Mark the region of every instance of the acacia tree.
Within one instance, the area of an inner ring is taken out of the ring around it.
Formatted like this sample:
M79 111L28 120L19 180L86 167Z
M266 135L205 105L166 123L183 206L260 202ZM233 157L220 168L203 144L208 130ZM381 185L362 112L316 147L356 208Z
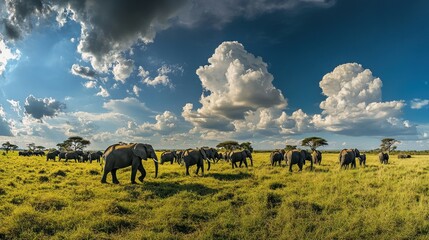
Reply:
M44 146L36 146L35 148L40 151L42 151L46 149Z
M238 142L229 140L230 141L225 141L220 143L215 146L218 148L223 148L229 151L229 150L233 150L239 148L240 146Z
M311 150L314 151L319 147L328 145L327 141L325 139L318 137L309 137L304 139L303 139L301 143L302 146L306 146L310 147Z
M385 138L381 140L381 142L380 147L381 151L390 153L390 151L394 151L397 147L398 146L393 146L393 145L401 142L393 138Z
M289 151L292 150L297 149L297 146L295 145L286 145L285 147L285 151Z
M18 146L14 144L11 144L11 148L14 152L18 147Z
M244 142L240 144L240 146L241 148L249 150L251 152L253 152L253 147L252 147L250 142Z
M83 138L79 136L73 136L71 137L70 137L62 143L58 143L57 145L60 149L76 151L78 150L82 150L92 143L90 141Z
M2 147L5 151L7 155L8 151L13 147L11 146L12 144L8 141L2 144Z
M36 148L35 143L30 143L28 144L27 145L27 146L29 150L29 151L33 152L35 149Z

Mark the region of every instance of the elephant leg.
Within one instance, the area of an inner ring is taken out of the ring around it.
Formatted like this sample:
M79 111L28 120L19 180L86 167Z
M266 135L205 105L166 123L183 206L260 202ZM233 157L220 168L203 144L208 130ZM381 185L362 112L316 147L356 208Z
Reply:
M140 182L144 182L143 181L146 175L146 172L142 164L140 164L138 168L139 172L140 170L141 176L138 178Z
M105 168L103 172L103 177L102 175L101 183L107 183L106 178L107 178L107 174L111 171L109 171Z
M131 182L132 184L136 184L136 180L135 182L136 175L139 165L140 165L142 164L137 161L134 161L132 165L131 178Z
M289 166L289 172L292 172L292 163L290 163Z
M303 164L301 161L299 164L298 162L299 170L300 172L301 170L302 172Z
M117 169L112 169L111 173L112 175L112 182L115 184L119 184L119 181L118 181L116 173Z
M189 173L189 165L185 163L186 167L186 176L187 176L191 175Z
M201 160L201 165L200 166L202 174L203 177L204 175L204 160Z
M247 160L245 159L244 158L244 163L246 168L248 168ZM241 167L241 166L240 165L240 167Z
M310 160L311 161L310 170L313 170L313 162L314 161Z
M171 158L170 163L173 164L173 159L172 160Z
M231 161L232 169L234 169L234 162Z

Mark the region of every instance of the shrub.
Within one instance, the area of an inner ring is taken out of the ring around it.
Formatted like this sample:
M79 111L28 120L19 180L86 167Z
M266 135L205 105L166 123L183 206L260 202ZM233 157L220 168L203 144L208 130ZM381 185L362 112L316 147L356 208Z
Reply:
M48 182L49 180L50 179L46 176L40 176L39 179L40 182Z
M61 170L59 170L51 175L55 176L54 177L60 176L65 177L66 177L67 174L63 171Z

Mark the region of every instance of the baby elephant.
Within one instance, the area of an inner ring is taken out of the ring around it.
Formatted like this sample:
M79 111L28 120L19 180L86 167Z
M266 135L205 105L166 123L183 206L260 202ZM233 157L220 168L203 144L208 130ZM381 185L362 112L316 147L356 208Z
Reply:
M366 164L366 154L360 154L359 160L359 164L360 166L364 166L365 168Z

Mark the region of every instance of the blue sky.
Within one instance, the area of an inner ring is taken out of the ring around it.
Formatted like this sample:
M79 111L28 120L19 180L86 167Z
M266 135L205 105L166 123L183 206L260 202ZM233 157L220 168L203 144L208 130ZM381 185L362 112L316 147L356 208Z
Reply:
M274 149L288 144L297 145L304 137L321 136L328 140L328 150L355 147L362 149L376 149L383 137L393 137L401 141L399 149L427 149L429 145L429 76L427 72L429 59L429 1L320 0L250 1L239 0L197 1L188 0L176 1L67 1L8 1L0 0L0 142L10 141L21 147L33 142L50 148L70 136L79 135L92 141L90 149L102 149L118 141L151 143L155 148L186 148L206 145L213 146L224 140L250 141L256 149Z

